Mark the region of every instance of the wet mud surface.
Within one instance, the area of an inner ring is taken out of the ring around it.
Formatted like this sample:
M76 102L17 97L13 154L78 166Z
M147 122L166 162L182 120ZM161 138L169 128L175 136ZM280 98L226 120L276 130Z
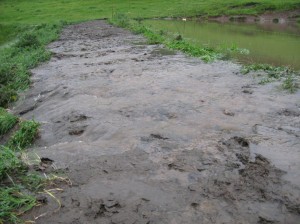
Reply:
M42 214L35 222L40 223L124 223L128 224L143 223L299 223L300 213L300 93L291 95L278 91L275 83L260 87L255 79L240 74L238 65L228 62L218 62L206 64L197 59L187 57L179 53L171 52L158 45L147 46L144 39L122 29L112 27L104 21L93 21L67 27L63 32L60 39L48 46L53 53L51 61L33 70L33 86L15 108L15 112L26 118L33 118L42 123L40 136L32 150L69 176L74 185L63 187L64 191L56 195L63 206L57 211L57 203L49 196L46 205L35 208L23 218L32 220Z

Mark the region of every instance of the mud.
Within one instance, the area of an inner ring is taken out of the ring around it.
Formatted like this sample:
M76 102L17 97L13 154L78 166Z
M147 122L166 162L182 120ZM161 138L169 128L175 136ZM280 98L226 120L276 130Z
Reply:
M49 45L53 55L51 61L33 70L33 86L13 110L26 118L33 118L42 123L40 136L32 150L44 158L39 169L47 169L50 165L64 171L72 181L72 187L64 186L64 191L56 195L62 206L58 210L56 201L48 196L40 200L47 204L36 208L23 217L41 223L102 223L181 223L298 223L300 218L300 92L290 95L277 90L276 83L260 86L252 76L241 75L239 65L222 61L206 64L198 59L187 57L180 53L168 51L157 45L147 46L144 39L129 32L109 25L104 21L94 21L66 27L59 40Z

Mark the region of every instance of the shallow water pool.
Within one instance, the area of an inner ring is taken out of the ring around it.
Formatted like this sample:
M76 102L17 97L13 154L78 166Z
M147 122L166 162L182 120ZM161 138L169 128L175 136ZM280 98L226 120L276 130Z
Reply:
M289 66L297 70L300 70L300 25L295 23L293 24L279 24L274 23L268 24L259 24L261 23L252 24L232 22L227 23L209 22L170 20L148 20L143 22L153 27L154 29L182 35L183 38L199 45L208 45L213 47L236 46L240 48L245 48L251 52L247 55L234 55L238 62L249 64L258 63L266 63L278 66Z

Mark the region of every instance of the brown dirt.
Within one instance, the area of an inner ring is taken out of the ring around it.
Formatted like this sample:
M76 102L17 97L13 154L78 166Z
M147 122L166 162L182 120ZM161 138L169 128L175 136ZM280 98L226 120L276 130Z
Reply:
M32 220L41 215L35 223L102 223L256 223L299 223L300 215L300 111L299 92L293 95L278 91L275 84L259 86L256 79L239 74L239 65L222 61L206 64L198 59L187 57L180 53L171 52L158 45L148 46L142 37L134 35L127 31L107 25L105 21L94 21L65 27L60 39L48 47L54 53L51 61L33 70L33 87L13 110L26 118L33 118L42 123L41 136L32 150L59 169L63 169L73 182L72 187L64 186L64 191L56 195L63 206L57 211L57 202L47 195L47 204L36 208L23 218Z

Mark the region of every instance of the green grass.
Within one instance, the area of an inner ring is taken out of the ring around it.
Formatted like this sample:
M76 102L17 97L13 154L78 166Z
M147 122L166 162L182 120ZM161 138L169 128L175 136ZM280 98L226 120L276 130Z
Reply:
M28 120L30 121L22 121L20 124L20 129L13 134L8 142L8 147L14 150L20 150L30 146L36 137L38 132L39 125L40 124L32 120Z
M8 107L10 103L15 102L18 98L18 93L28 88L30 83L30 75L29 69L33 68L40 63L50 59L51 53L45 49L45 45L57 38L64 23L58 23L56 24L44 24L36 26L27 26L24 31L14 43L6 47L3 47L0 52L0 61L2 62L0 65L0 107Z
M17 25L13 24L6 25L0 24L0 47L3 44L12 40L16 37L17 37L18 33L22 32L24 27L24 26Z
M29 210L36 205L36 201L35 197L32 196L22 192L24 189L20 186L17 185L13 187L5 187L1 188L0 193L0 223L21 223L21 220L17 217L20 215Z
M294 76L292 75L288 75L284 80L282 84L282 88L285 90L286 90L290 93L294 93L299 89L299 85L298 80L299 82L299 77Z
M87 0L83 1L77 0L46 0L40 1L18 0L2 0L0 3L0 24L11 24L15 23L32 24L37 24L41 22L57 22L58 20L77 21L105 18L111 17L112 12L126 13L132 18L142 17L143 18L179 16L194 16L199 15L214 16L224 14L230 15L243 14L257 14L269 10L288 10L300 7L299 0L214 0L173 0L171 3L167 0Z
M9 148L8 147L0 146L0 169L0 181L2 181L7 177L7 173L8 175L12 172L19 172L17 171L23 168L23 164L16 154Z
M22 121L9 113L4 109L0 109L1 114L0 119L3 115L4 124L9 123L8 120L12 119L14 120L13 124L15 125L19 121L17 128L13 133L9 133L8 139L6 145L0 145L0 223L23 223L19 216L38 204L36 197L38 195L43 191L47 193L46 188L53 184L57 184L57 181L69 183L67 178L63 178L62 175L58 176L53 173L44 176L40 171L34 171L36 166L38 168L42 161L35 153L31 154L26 151L27 147L31 146L37 136L39 124L33 120ZM10 131L6 127L5 132ZM13 126L11 123L11 129Z
M34 194L36 192L44 186L47 180L39 174L35 174L30 171L29 173L28 165L23 161L22 157L26 148L32 144L37 135L39 124L34 121L23 121L19 123L18 128L9 138L6 146L0 144L0 223L20 223L21 221L18 216L29 210L36 205L36 200ZM15 126L19 119L2 108L0 108L0 130L2 135L6 133Z
M5 109L1 108L0 109L0 135L4 135L6 133L11 129L14 127L18 120L19 119L15 116L7 112Z
M216 49L210 48L203 46L196 46L181 38L181 36L172 36L168 35L162 31L156 31L142 24L138 21L132 20L123 14L116 13L110 21L111 23L120 27L126 28L132 31L137 34L143 34L147 39L147 44L163 44L169 48L175 50L179 50L191 56L200 58L206 62L210 62L217 59L221 59L224 55Z
M34 196L28 193L29 191L34 192L40 189L45 181L44 178L39 175L32 174L32 172L28 172L28 165L23 162L21 156L25 148L31 145L37 135L39 124L34 121L22 121L19 125L19 129L10 137L6 146L0 144L0 223L18 223L22 221L17 217L36 205L36 200ZM0 125L2 133L1 135L9 131L17 123L18 119L0 107Z
M263 85L271 82L278 81L282 81L282 82L281 86L283 90L287 90L290 93L294 93L300 88L299 84L300 78L300 72L295 71L287 67L279 67L273 66L266 64L253 64L251 65L244 65L242 69L242 73L245 74L249 74L247 73L253 72L257 73L262 72L263 78L259 81L261 82L258 83Z

